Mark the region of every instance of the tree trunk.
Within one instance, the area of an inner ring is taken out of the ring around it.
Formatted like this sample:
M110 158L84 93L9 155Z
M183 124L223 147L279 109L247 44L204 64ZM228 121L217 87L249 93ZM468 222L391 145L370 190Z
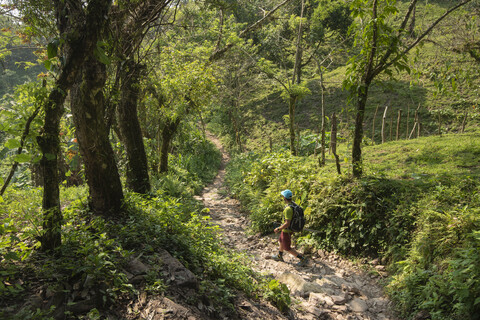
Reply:
M292 80L292 85L295 83L299 84L301 81L301 72L302 66L301 64L303 51L302 46L301 39L302 41L303 28L302 21L300 21L297 37L295 60L293 73ZM290 148L292 155L296 156L297 154L295 143L296 139L295 134L295 109L297 100L297 96L290 95L289 104L290 136ZM304 1L302 0L301 5L301 18L303 18L304 6Z
M122 187L113 151L110 143L108 130L104 120L105 112L103 89L106 79L106 67L91 54L88 58L82 71L82 82L74 91L72 102L72 110L79 147L85 166L85 174L90 193L90 206L94 212L102 214L116 214L121 208L123 197Z
M363 123L369 87L374 77L373 68L377 47L377 4L377 0L373 0L373 25L372 46L369 53L364 73L357 89L357 113L355 123L354 140L352 150L352 172L354 177L359 178L363 172L363 168L361 152L361 145L363 138Z
M302 21L304 12L304 0L302 0L301 5L301 13L300 20L297 37L296 49L295 60L293 76L292 83L296 83L299 84L301 83L302 63L303 52L302 43L303 29L303 25Z
M43 179L43 185L44 189L42 205L43 215L43 229L44 233L41 237L41 249L44 251L50 251L61 245L61 226L63 218L60 207L59 174L58 176L58 157L60 149L60 142L59 138L60 126L60 120L64 111L65 94L63 88L56 87L50 94L49 99L45 107L45 118L43 131L42 135L37 137L37 141L42 152L42 157L40 162Z
M336 151L337 141L337 120L335 112L332 114L331 131L331 139L330 148L335 158L336 164L336 166L338 174L341 174L341 170L339 156L338 156Z
M321 151L320 166L324 166L325 164L325 147L326 149L325 142L325 131L326 133L325 126L325 107L324 90L323 73L320 73L321 85L321 118L322 116L321 125Z
M357 112L355 124L354 137L352 151L352 155L353 177L360 177L363 172L362 158L361 145L363 137L363 123L365 111L366 103L368 95L368 91L370 83L368 82L363 82L360 87L358 91L357 106Z
M416 6L414 6L413 9L411 21L409 25L408 30L409 35L411 38L415 38L415 34L416 16Z
M297 155L295 145L296 138L295 129L294 124L295 126L295 109L297 97L295 96L290 96L289 103L289 122L290 142L290 150L292 154L292 155L296 156Z
M180 123L180 119L178 116L176 120L168 120L164 127L162 131L162 140L160 160L160 173L164 173L168 171L168 163L169 151L171 143Z
M140 124L138 119L137 106L140 92L139 85L140 76L142 67L132 59L125 62L121 71L121 94L120 101L117 108L118 122L120 133L120 137L126 150L127 160L127 187L136 193L145 194L150 191L150 184L148 172L148 164Z
M241 132L241 127L238 114L239 107L238 104L238 99L232 99L231 104L234 108L233 110L229 109L228 112L229 117L233 127L235 139L234 138L235 143L238 147L241 154L243 152L243 148Z

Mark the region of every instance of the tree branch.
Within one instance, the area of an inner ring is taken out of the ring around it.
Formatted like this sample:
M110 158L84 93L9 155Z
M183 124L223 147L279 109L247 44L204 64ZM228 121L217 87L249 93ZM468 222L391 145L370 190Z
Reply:
M409 46L395 57L390 62L386 63L382 66L379 65L375 70L374 76L378 74L392 65L402 57L404 56L412 49L432 31L434 27L450 14L462 6L472 1L473 0L464 0L464 1L450 8L446 12L430 25L430 27L422 34Z
M17 150L17 155L19 155L22 153L24 144L27 136L30 130L30 126L32 122L38 114L41 108L37 107L33 113L27 120L20 142L20 146ZM3 195L11 180L19 164L16 160L13 164L9 174L3 185L2 189L0 191L0 196L2 196Z
M284 0L283 2L279 4L266 14L264 14L264 17L254 23L243 30L239 33L239 37L241 38L245 37L248 32L255 30L261 27L266 20L270 18L277 10L292 0ZM209 61L214 61L218 60L230 49L235 45L231 43L229 43L223 48L219 50L217 50L209 57Z
M370 82L373 77L373 71L372 73L373 68L374 58L376 53L377 47L378 26L377 23L377 0L374 0L373 3L373 9L372 7L373 13L372 17L373 25L372 46L372 47L370 51L368 59L367 64L365 67L365 71L363 79L366 82Z

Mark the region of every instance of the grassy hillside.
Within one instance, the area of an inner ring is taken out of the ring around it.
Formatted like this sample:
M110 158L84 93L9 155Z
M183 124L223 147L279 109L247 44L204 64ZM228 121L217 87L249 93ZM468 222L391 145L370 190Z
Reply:
M475 40L478 36L477 31L480 23L472 10L466 7L450 16L436 27L415 50L408 54L412 73L395 74L395 80L380 76L370 89L364 121L365 138L367 143L381 143L382 117L387 106L385 129L386 141L395 140L398 114L402 112L399 135L403 140L409 137L413 128L415 111L418 111L421 124L420 135L425 136L441 133L456 132L460 130L465 119L467 128L477 127L480 122L478 90L480 83L480 69L478 63L466 52L462 52L468 39ZM247 146L251 149L268 147L270 138L275 146L288 146L288 127L283 118L288 114L288 103L280 98L281 88L275 85L259 87L255 95L242 110L245 123L244 133L248 138ZM349 94L341 88L346 68L340 63L332 63L335 67L327 70L324 75L325 94L324 98L326 115L330 117L334 111L338 115L341 137L348 139L352 131L356 112L353 104L349 102ZM317 132L321 122L321 100L320 77L313 66L306 66L305 78L312 93L299 102L296 109L296 120L299 130L308 135L313 132ZM451 5L451 1L430 1L419 3L416 13L415 34L420 34ZM343 51L333 56L334 62L345 61L348 54ZM404 12L410 1L398 1L400 12ZM327 119L327 132L330 127L330 119Z

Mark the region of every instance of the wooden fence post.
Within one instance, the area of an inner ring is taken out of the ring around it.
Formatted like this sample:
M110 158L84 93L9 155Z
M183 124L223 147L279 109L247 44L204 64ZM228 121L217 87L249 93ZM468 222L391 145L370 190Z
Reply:
M374 115L372 123L372 136L371 141L372 139L372 144L375 144L374 136L375 134L375 122L377 114L379 107L379 105L377 105Z
M465 115L463 120L462 123L461 129L461 133L464 133L465 128L467 120L468 115L468 111L469 110L465 111Z
M393 141L393 124L394 114L392 111L391 115L390 124L390 141Z
M410 109L410 105L408 105L407 110L407 115L406 130L406 137L404 138L408 139L410 137L408 136L409 130L409 119Z
M385 143L385 131L384 133L385 128L386 116L388 108L388 106L386 106L384 112L382 119L382 127L381 134L382 144Z
M419 138L421 133L421 127L420 116L421 115L417 114L417 138Z
M409 137L407 138L410 139L415 132L417 130L415 130L419 124L418 115L418 111L420 107L420 104L415 112L414 121L414 125L411 132L410 133ZM418 137L419 132L418 130L417 137Z
M401 120L402 111L401 108L398 112L397 123L396 134L396 138L397 142L399 140L399 136Z
M438 112L438 135L441 136L441 114L442 113Z

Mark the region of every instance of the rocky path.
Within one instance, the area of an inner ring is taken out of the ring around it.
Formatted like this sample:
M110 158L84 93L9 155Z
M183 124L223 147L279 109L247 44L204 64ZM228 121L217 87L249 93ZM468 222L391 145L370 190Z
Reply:
M207 187L199 198L210 211L212 222L218 224L223 231L222 235L226 245L240 252L244 252L251 257L254 269L265 274L269 274L289 287L293 301L290 315L284 316L257 306L248 306L249 313L244 311L245 319L280 319L284 318L307 319L314 319L357 320L369 319L373 320L396 319L390 310L390 303L383 295L382 288L378 283L384 275L383 267L374 261L368 264L368 268L362 268L331 253L321 251L308 253L309 261L305 267L299 267L295 265L296 259L290 255L285 254L285 262L278 262L267 258L278 251L277 235L273 234L262 237L258 235L247 235L249 220L247 216L241 213L239 202L228 197L224 186L225 166L229 159L218 140L213 137L209 137L223 153L222 165L217 176L211 185ZM297 248L301 253L306 248ZM369 272L361 269L369 269Z

